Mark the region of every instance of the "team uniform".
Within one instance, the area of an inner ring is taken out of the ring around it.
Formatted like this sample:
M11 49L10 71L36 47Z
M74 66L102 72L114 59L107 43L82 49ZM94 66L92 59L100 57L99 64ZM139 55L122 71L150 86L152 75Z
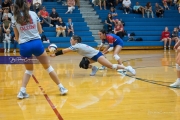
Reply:
M100 51L93 48L85 44L80 43L76 43L76 44L69 47L70 50L71 48L71 50L76 52L85 57L92 59L92 60L97 62L98 58L103 55Z
M17 23L13 15L12 20L12 26L13 28L17 28L17 29L19 32L19 39L20 51L20 55L23 57L31 57L32 55L39 56L44 52L44 47L42 43L41 38L38 31L37 24L37 23L41 21L40 20L36 13L32 11L29 11L29 13L31 20L30 18L30 23L21 25L22 24Z
M105 44L107 42L110 46L111 47L115 47L117 45L121 45L119 46L123 47L123 40L118 36L114 34L107 34L106 36L106 40L102 40L102 43Z

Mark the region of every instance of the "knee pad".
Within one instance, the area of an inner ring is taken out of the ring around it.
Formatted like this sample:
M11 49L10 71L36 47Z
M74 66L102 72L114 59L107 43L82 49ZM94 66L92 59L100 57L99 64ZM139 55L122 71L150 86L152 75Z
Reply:
M121 58L116 54L113 56L115 60L119 60Z
M83 57L80 63L79 62L79 67L84 69L88 69L89 67L90 62L89 61L87 57Z
M34 71L26 70L25 73L31 76L32 76L33 72Z
M48 69L46 69L48 73L49 73L55 70L53 68L51 65Z
M117 69L118 65L119 64L113 64L112 67L112 69Z
M177 63L176 65L176 69L179 71L180 71L180 67Z

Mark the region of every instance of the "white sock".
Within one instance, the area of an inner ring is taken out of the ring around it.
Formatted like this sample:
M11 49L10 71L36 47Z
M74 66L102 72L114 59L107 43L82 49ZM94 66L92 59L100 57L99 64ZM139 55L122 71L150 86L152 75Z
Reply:
M59 88L64 87L61 83L59 84L58 85Z
M25 87L21 87L20 90L21 92L26 93L26 88Z
M180 78L176 79L180 82Z

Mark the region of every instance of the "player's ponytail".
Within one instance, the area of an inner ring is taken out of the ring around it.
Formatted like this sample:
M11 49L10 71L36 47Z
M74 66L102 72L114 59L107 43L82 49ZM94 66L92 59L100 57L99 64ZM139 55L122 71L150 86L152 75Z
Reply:
M80 36L74 35L71 37L79 43L81 43L81 41L82 41Z
M101 32L103 34L107 34L106 30L102 29L98 31Z
M15 0L14 9L14 15L16 22L22 25L25 24L29 23L30 21L29 8L28 8L26 0Z

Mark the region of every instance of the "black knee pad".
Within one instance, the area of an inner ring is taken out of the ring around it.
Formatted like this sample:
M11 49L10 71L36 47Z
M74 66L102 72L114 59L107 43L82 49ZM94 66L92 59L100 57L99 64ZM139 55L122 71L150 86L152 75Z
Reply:
M88 69L90 63L87 57L83 57L80 63L79 62L79 67L84 69Z

